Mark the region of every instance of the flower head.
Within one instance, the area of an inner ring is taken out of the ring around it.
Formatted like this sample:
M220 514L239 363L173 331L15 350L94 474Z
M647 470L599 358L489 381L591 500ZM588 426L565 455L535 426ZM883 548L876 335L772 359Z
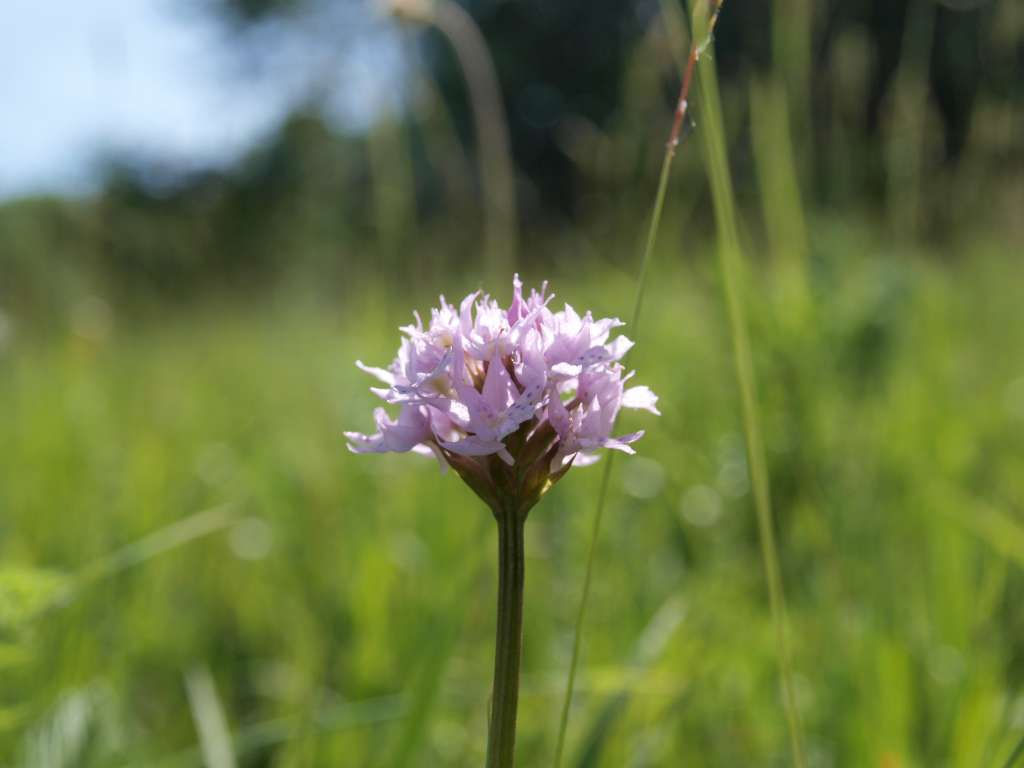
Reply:
M387 370L356 364L386 385L371 391L400 410L393 420L382 407L375 410L376 434L346 433L349 449L356 453L415 452L436 456L443 468L451 466L495 510L512 507L522 515L573 465L592 464L603 447L634 454L631 444L644 434L611 435L620 408L638 408L657 414L657 398L646 386L625 386L634 373L626 373L620 361L634 343L621 334L612 339L613 330L624 325L617 319L594 319L588 311L581 316L570 305L553 312L546 284L525 298L518 275L513 280L513 300L506 310L487 294L470 293L457 308L440 296L440 306L432 310L428 323L415 313L415 323L401 328L404 335L396 357Z

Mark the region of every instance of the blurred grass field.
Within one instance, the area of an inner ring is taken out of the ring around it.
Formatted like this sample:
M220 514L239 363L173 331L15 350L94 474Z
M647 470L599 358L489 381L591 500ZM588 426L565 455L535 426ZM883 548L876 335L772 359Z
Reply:
M354 359L382 365L393 355L399 325L434 301L430 283L393 291L377 283L339 303L295 288L251 302L208 302L173 323L139 319L91 298L69 309L63 331L13 334L0 360L0 557L0 763L15 766L202 765L195 719L204 706L222 710L239 765L478 765L482 763L493 636L494 535L488 514L454 476L440 477L435 463L412 456L358 457L346 453L340 432L368 427L373 399ZM890 251L836 222L820 221L812 239L829 244L811 261L812 308L794 316L782 271L758 262L750 308L802 720L811 766L1001 766L1024 736L1024 323L1015 322L1024 294L1020 257L983 232L969 244L971 261L941 265L911 249ZM787 757L773 636L758 551L727 332L710 250L695 246L683 261L675 247L659 249L632 365L661 397L663 417L649 427L639 456L617 465L601 539L567 755L573 766L785 765ZM530 515L520 758L522 766L547 765L553 745L599 469L576 470ZM225 527L77 584L113 553L196 513L221 504L233 515ZM560 300L615 316L628 314L633 279L623 272L547 273ZM472 286L465 277L443 288L450 296ZM487 284L503 299L511 288Z
M413 312L482 287L507 302L512 280L484 256L489 211L462 128L467 116L443 98L453 74L442 59L406 74L415 93L400 115L384 108L360 136L337 133L316 104L298 106L273 136L224 172L118 166L93 197L28 199L0 205L0 766L12 768L478 766L484 761L494 643L496 535L490 514L456 476L415 455L351 456L341 432L371 428L372 381L353 364L387 365ZM926 92L928 34L906 32L911 62L894 83L879 135L860 135L874 61L863 28L838 37L832 114L815 114L808 3L791 5L775 33L778 70L723 81L723 131L704 100L680 147L652 265L630 367L660 396L661 418L623 419L622 430L647 429L637 455L616 462L601 531L564 764L577 768L791 765L779 661L749 477L729 321L723 301L706 167L694 130L730 153L711 174L733 180L746 275L738 282L751 337L789 625L796 698L809 768L1007 768L1024 766L1024 252L1018 101L979 99L973 150L956 162L943 156L941 127ZM621 93L601 126L565 107L561 122L512 136L531 148L554 138L563 168L546 179L543 153L515 168L521 265L527 285L550 279L557 301L627 319L633 307L641 241L671 116L665 74L688 48L682 11L667 1L621 56ZM602 469L574 469L532 512L528 524L523 674L517 755L522 768L551 765ZM1003 2L991 48L1011 64L1024 16ZM519 48L498 46L499 76L523 75ZM517 108L551 107L558 91L542 83ZM567 182L563 209L545 210L544 185ZM828 147L814 147L817 122L831 123Z

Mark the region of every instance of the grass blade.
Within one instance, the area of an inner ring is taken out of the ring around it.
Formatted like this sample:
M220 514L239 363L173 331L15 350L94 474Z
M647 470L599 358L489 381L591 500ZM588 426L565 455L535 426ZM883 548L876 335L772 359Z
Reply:
M1022 739L1008 759L1004 767L1005 768L1012 768L1019 762L1020 758L1024 757L1024 739Z
M685 605L678 596L670 596L650 620L636 643L629 666L618 689L593 720L579 752L579 757L575 764L577 768L591 768L598 765L608 739L621 714L626 710L641 679L661 657L684 618L686 611Z
M473 584L486 577L489 562L482 554L487 548L483 545L491 532L488 518L481 516L477 523L479 528L472 538L479 543L471 550L474 554L468 561L459 577L452 580L450 589L444 597L443 606L431 621L431 633L421 652L421 664L414 681L405 695L402 725L392 754L386 764L398 768L413 764L420 753L440 694L444 675L449 665L462 629L465 616L461 602Z
M229 503L207 509L170 524L86 565L76 574L62 577L41 601L19 618L20 624L27 624L74 601L79 594L95 584L146 562L156 557L229 527L237 521L237 513L233 505ZM0 623L5 619L4 573L0 573Z
M661 168L655 199L640 266L630 328L636 341L648 272L657 238L667 193L670 172L688 112L688 97L696 64L704 45L704 41L694 41L685 68L672 126ZM614 454L606 457L588 550L583 586L574 629L574 637L566 688L561 712L554 759L554 768L559 768L563 754L581 641L583 624L589 595L596 547L600 531L614 459ZM707 33L710 40L721 4L719 0L715 13L707 27Z
M768 588L780 667L783 698L794 764L799 768L804 765L801 731L794 693L792 668L788 643L785 599L773 526L769 483L756 389L756 380L741 291L742 273L741 251L733 193L726 152L715 68L712 62L700 68L700 95L704 129L701 133L707 160L719 240L720 269L731 337L733 341L734 362L741 398L741 409L763 561Z
M479 158L479 173L483 194L486 262L491 270L506 275L514 268L517 256L518 220L514 173L506 115L496 70L486 40L470 13L454 0L437 0L433 2L418 0L389 0L388 7L397 17L432 25L447 38L452 47L466 82Z
M218 696L212 674L206 665L200 665L189 670L185 676L185 684L188 701L199 738L200 747L205 765L209 768L238 768L232 745L232 740L225 713Z
M112 576L141 564L153 558L228 527L236 521L236 511L233 504L227 503L201 511L166 526L86 566L78 577L81 586Z

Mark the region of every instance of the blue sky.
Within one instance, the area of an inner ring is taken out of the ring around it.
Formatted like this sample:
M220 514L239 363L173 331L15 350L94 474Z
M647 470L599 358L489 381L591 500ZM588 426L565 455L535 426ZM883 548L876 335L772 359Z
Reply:
M333 100L337 119L356 126L381 104L376 94L390 91L400 66L400 47L388 25L373 19L366 5L347 3L340 25L360 24L358 34L344 36L348 43L334 51L278 48L278 60L265 62L260 78L237 78L237 61L229 57L218 27L184 11L189 2L180 0L4 0L0 37L0 198L45 191L75 193L89 189L100 153L114 151L157 157L184 166L228 162L276 126L284 110L309 88L310 72L330 69L332 82L344 83Z

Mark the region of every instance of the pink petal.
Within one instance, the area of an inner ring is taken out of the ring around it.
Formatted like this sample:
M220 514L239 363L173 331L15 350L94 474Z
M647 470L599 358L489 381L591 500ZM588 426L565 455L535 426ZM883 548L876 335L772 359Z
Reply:
M509 404L511 400L510 390L513 385L508 372L500 357L495 353L490 362L481 393L487 404L497 412L504 410Z
M434 457L438 462L441 474L446 474L449 466L448 463L440 449L435 443L422 443L411 448L412 452L423 456Z
M570 436L571 428L570 416L557 391L552 389L549 395L549 399L547 411L548 419L554 429L561 439L565 440Z
M460 305L460 323L462 332L467 334L471 332L473 328L472 311L472 307L475 300L480 294L479 290L470 294L464 298Z
M498 440L490 440L474 435L470 435L459 441L439 441L443 447L450 451L461 455L474 456L490 455L502 451L506 451L504 444Z
M355 364L361 370L369 374L374 376L384 383L392 387L395 383L395 375L389 371L381 368L373 367L364 365L361 361L357 360Z
M621 402L622 407L636 409L646 410L657 415L661 415L656 406L658 398L647 386L637 386L627 389L623 394Z
M619 335L607 346L612 359L618 361L635 345L635 342L623 335Z

